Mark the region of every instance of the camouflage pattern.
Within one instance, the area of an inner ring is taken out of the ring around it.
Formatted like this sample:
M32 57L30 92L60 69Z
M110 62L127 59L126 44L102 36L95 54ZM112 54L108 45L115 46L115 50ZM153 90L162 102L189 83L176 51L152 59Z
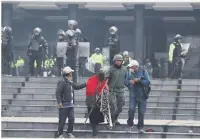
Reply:
M111 112L111 116L115 119L113 119L114 121L118 119L117 118L122 111L123 107L125 104L125 96L124 89L115 89L114 91L110 92L109 96L110 106Z

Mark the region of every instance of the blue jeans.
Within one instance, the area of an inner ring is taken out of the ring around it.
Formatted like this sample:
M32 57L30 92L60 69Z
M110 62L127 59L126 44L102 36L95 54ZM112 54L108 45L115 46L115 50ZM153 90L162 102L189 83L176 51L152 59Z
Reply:
M137 128L139 129L143 128L144 124L144 117L146 110L147 100L143 97L138 98L131 94L130 93L129 100L129 109L128 114L129 114L127 122L128 126L133 126L133 122L136 109L137 104L138 106L138 121Z

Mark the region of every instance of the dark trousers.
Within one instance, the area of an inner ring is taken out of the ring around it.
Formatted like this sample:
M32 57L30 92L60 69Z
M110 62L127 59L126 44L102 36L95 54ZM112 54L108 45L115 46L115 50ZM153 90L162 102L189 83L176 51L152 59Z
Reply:
M32 55L29 56L29 71L32 76L36 75L40 75L41 74L41 70L42 58L42 52L34 51L32 51ZM35 66L34 67L35 60L37 64L36 71L37 72L34 72Z
M58 72L58 76L61 76L61 69L63 69L64 64L63 60L65 59L62 57L57 57L56 61L57 63Z
M2 74L5 74L10 75L11 73L11 58L8 52L6 53L7 52L2 52Z
M176 78L177 79L182 77L182 73L185 62L185 58L178 57L174 57L176 58L173 58L173 67L172 78Z
M101 64L100 63L96 63L94 67L94 69L95 73L99 73L99 72L101 68Z
M130 95L129 100L129 109L128 116L129 114L128 118L127 123L129 126L133 126L134 114L135 116L136 109L137 104L138 106L138 121L137 128L140 129L144 127L144 116L146 111L146 107L147 101L145 98L135 98L134 96Z
M74 118L74 107L71 107L67 108L59 108L59 116L58 131L59 135L62 135L63 134L63 130L65 125L66 120L68 117L68 127L67 131L68 133L72 133L73 132Z

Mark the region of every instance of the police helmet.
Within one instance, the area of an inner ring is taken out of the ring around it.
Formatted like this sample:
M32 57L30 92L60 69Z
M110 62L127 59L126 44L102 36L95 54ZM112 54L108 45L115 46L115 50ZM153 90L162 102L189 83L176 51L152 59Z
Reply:
M96 47L98 48L95 48L95 52L100 52L100 48Z
M58 35L66 36L66 33L62 30L61 29L58 31Z
M128 51L124 51L123 54L123 56L128 56Z
M71 29L77 28L78 27L78 23L74 20L68 20L68 27Z
M112 35L117 33L118 31L117 27L113 26L109 28L110 35L111 33Z
M175 40L180 39L182 39L182 36L179 34L177 34L174 38Z
M34 34L40 33L39 34L43 31L38 27L36 27L33 31Z
M81 34L82 33L80 29L77 28L75 32L79 34Z
M5 26L3 29L4 32L8 32L11 33L12 32L12 28L10 27Z
M120 60L118 61L123 61L123 56L119 54L116 54L113 59L113 61Z

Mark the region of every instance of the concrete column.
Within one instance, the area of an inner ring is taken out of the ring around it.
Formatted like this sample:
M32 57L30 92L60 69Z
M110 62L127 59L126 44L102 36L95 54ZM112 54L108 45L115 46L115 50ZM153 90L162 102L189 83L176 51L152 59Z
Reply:
M74 55L70 64L69 64L74 71L73 76L73 80L76 84L78 81L78 72L79 74L78 70L79 64L78 49L76 49L73 51L73 55ZM68 12L69 10L68 15L68 20L73 20L77 21L77 17L78 5L76 4L69 4L68 7Z
M68 15L68 19L71 20L77 20L77 16L78 6L77 4L69 4L68 7L68 11L69 11Z
M135 35L133 36L135 36L134 57L139 63L141 65L143 64L144 54L144 43L145 39L144 34L144 14L145 6L143 5L135 5L135 13L134 17L135 25L135 33L134 31Z
M2 26L7 26L12 27L12 4L3 3L2 6Z

